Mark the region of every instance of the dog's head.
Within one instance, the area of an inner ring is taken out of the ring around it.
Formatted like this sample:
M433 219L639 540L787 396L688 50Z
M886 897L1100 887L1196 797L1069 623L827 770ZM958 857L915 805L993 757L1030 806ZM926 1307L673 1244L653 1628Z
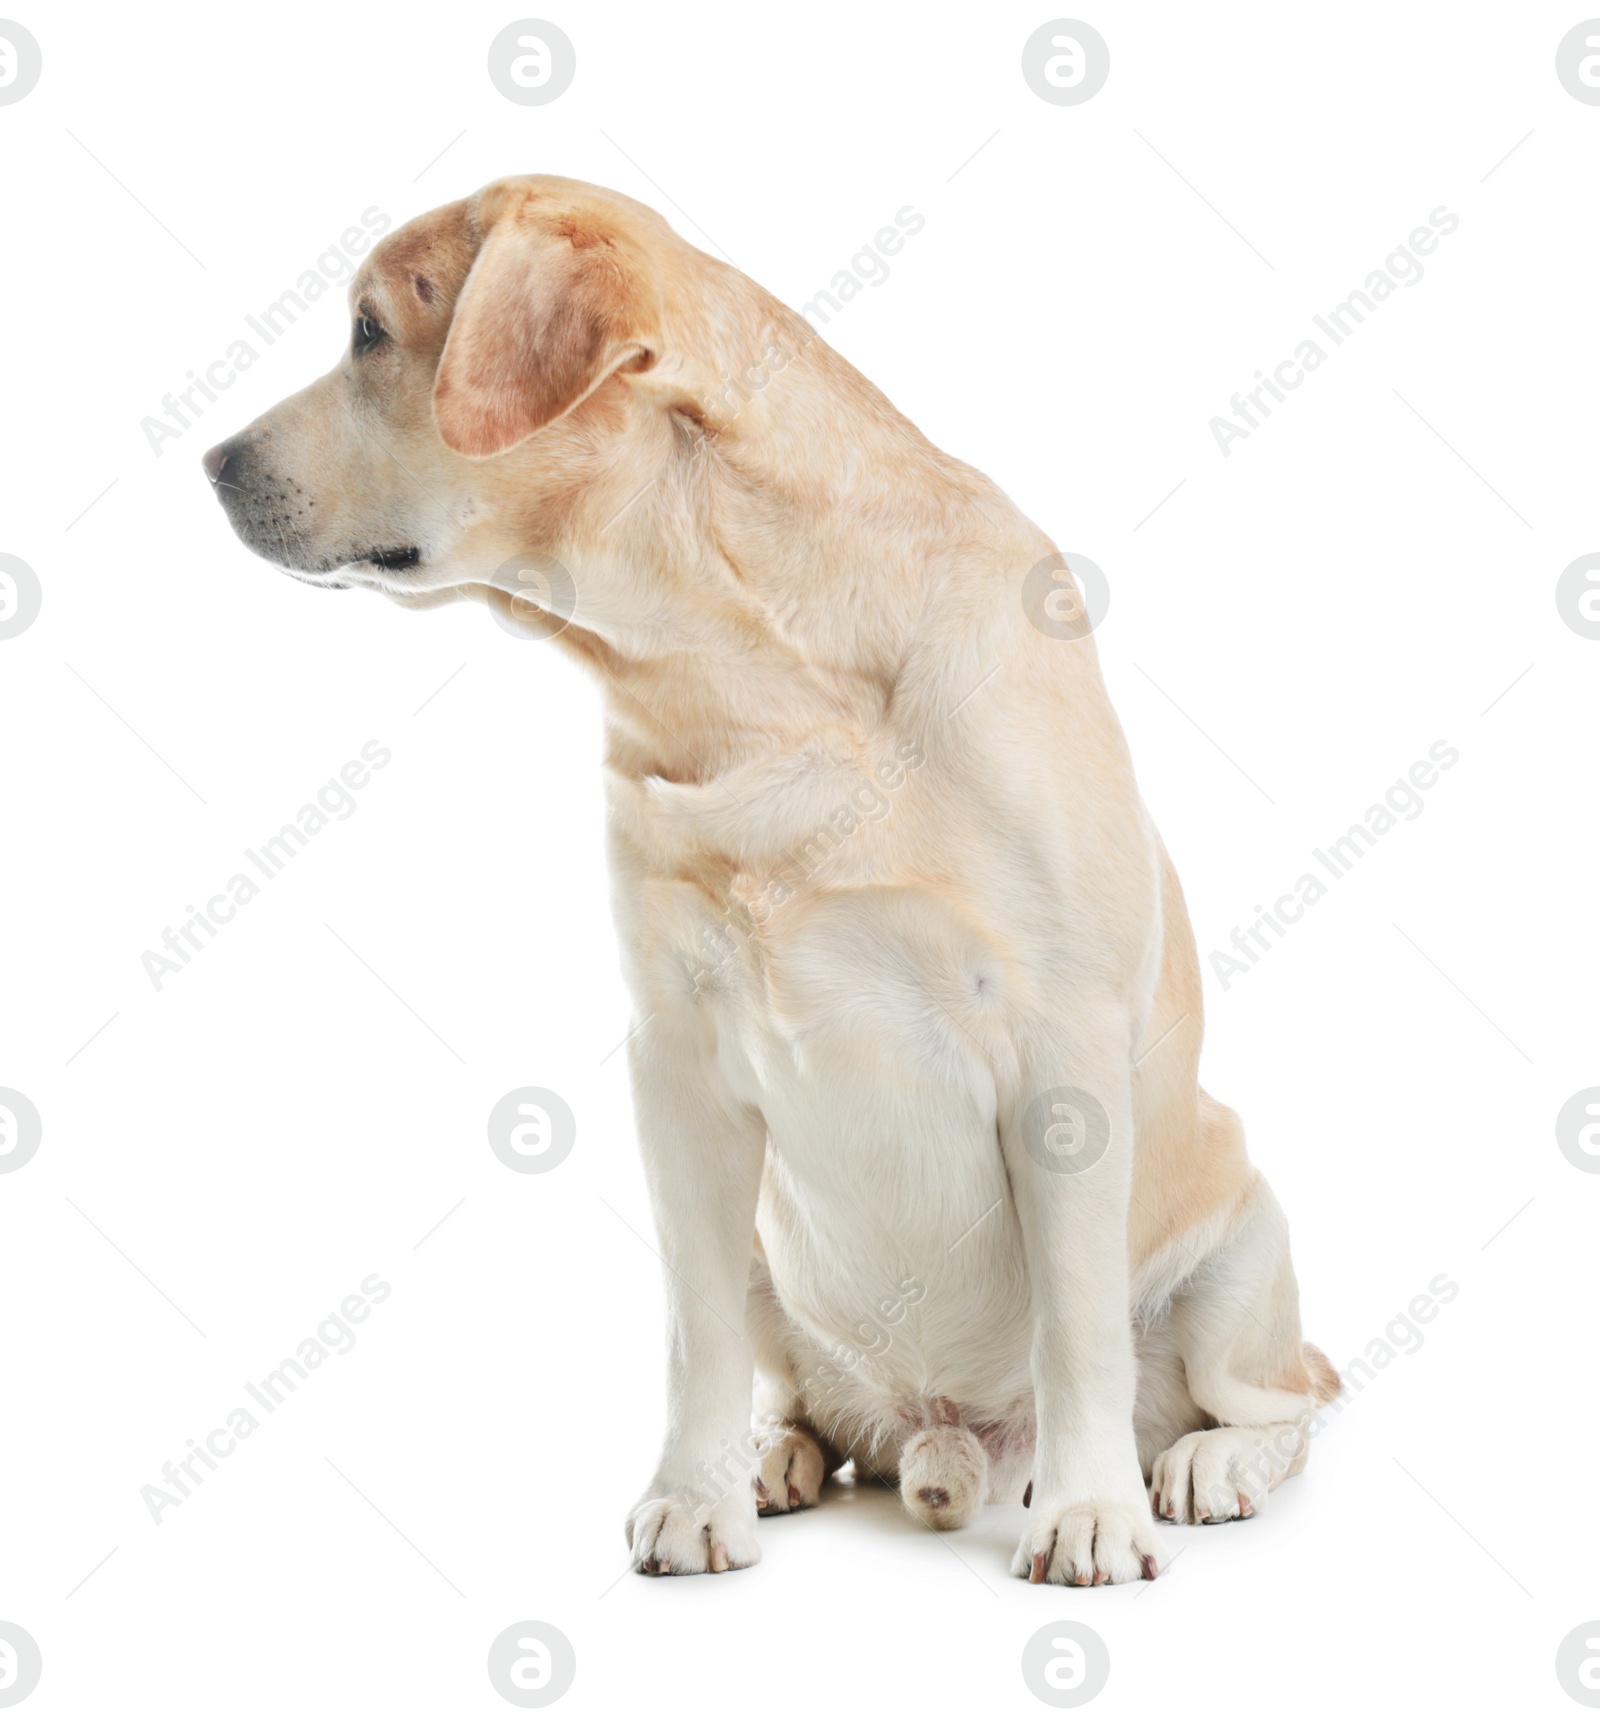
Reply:
M634 388L661 358L662 288L694 253L646 206L577 182L533 176L501 182L410 223L382 241L350 286L351 340L335 369L205 455L204 467L240 538L258 555L319 586L371 586L404 598L486 580L508 559L556 552L574 510L600 480L625 481L629 440L648 439L648 415Z

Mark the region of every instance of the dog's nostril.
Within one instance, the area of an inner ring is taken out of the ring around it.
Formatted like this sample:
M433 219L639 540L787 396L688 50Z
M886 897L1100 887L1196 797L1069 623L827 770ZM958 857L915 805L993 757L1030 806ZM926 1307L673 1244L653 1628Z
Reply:
M208 450L202 458L202 464L207 477L213 485L221 484L227 476L228 470L235 454L235 447L229 442L224 442Z

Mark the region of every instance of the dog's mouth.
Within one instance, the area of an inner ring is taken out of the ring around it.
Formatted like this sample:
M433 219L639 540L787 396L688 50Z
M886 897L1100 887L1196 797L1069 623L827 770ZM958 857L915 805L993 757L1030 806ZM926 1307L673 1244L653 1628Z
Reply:
M413 571L424 565L422 549L414 545L388 548L379 548L363 553L351 553L342 558L319 563L309 571L297 570L279 558L272 561L286 573L311 586L332 590L342 590L357 586L383 591L393 589L380 573Z
M420 549L414 545L397 548L374 550L353 561L389 571L406 570L417 567L423 561Z

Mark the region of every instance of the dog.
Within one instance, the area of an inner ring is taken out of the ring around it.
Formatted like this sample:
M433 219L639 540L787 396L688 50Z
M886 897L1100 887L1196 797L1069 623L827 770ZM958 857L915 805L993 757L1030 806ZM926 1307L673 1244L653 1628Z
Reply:
M988 479L933 446L799 316L631 198L566 178L509 177L386 235L351 284L352 343L334 370L206 454L203 467L236 532L254 552L314 585L366 587L415 606L471 597L590 667L606 698L609 853L624 963L637 1014L629 1048L637 1123L667 1280L670 1409L659 1464L626 1524L633 1568L651 1576L739 1570L758 1561L757 1518L812 1507L837 1468L896 1484L909 1512L937 1530L960 1527L988 1502L1028 1507L1012 1572L1035 1583L1090 1585L1154 1578L1161 1564L1156 1524L1246 1520L1304 1463L1315 1413L1341 1382L1302 1331L1284 1214L1247 1156L1240 1119L1198 1086L1202 984L1181 886L1138 793L1079 587L1051 542Z

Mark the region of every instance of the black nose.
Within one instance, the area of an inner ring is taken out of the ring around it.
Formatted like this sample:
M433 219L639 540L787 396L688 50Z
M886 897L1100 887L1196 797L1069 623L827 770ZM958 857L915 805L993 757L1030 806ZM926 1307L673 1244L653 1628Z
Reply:
M208 450L202 458L202 464L207 477L214 486L225 482L237 453L237 444L232 441L226 441Z

